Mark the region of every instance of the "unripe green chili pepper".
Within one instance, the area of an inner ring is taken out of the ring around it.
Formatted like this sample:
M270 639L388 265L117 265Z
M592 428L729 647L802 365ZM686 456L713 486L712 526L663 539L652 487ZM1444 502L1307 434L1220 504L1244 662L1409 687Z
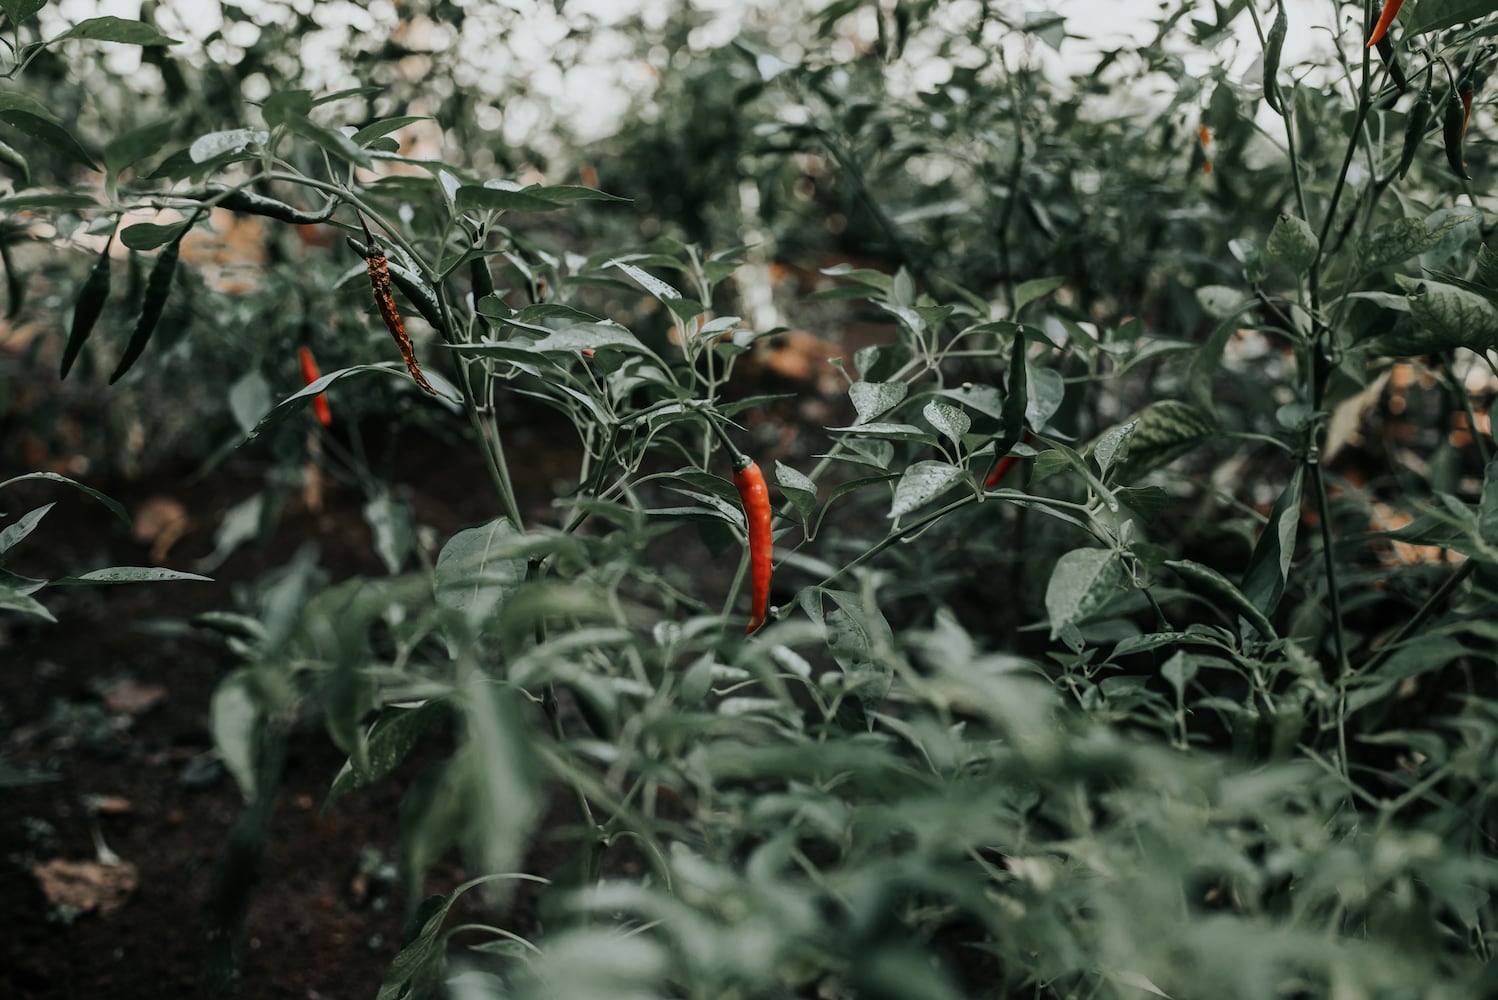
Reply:
M161 317L170 292L184 236L192 229L203 210L199 209L158 255L147 280L140 313L124 353L108 381L112 385L125 374L140 356L150 339Z
M1269 107L1278 114L1284 116L1284 110L1276 89L1276 79L1288 28L1285 8L1282 0L1277 5L1276 16L1267 37L1263 63L1263 88L1265 100Z
M111 275L110 249L113 241L113 231L81 288L75 305L68 339L61 359L60 378L66 378L101 313L110 291Z
M1417 151L1423 140L1431 119L1433 103L1431 88L1433 67L1427 71L1427 80L1410 114L1405 135L1400 160L1395 172L1397 177L1403 178L1411 165Z
M1401 93L1407 88L1407 80L1402 69L1395 56L1392 40L1385 33L1371 43L1376 47L1381 59L1387 68L1391 79ZM1383 8L1375 7L1375 16L1376 20L1382 20ZM1400 2L1390 3L1389 8L1396 13Z
M478 257L469 261L470 282L473 299L474 314L483 333L488 334L491 329L488 319L478 312L478 305L481 300L495 291L493 282L487 259L483 257Z
M1470 180L1465 168L1463 143L1466 120L1466 113L1462 100L1454 87L1449 93L1446 102L1443 120L1443 136L1445 152L1449 165L1458 178Z

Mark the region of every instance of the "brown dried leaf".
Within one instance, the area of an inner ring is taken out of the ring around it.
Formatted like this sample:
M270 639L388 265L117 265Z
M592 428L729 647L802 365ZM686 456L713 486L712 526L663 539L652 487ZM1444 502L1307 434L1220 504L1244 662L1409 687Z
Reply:
M133 864L126 862L115 865L106 865L96 861L71 861L56 859L33 865L31 869L49 903L55 907L68 907L81 912L97 911L106 916L121 908L138 884L138 872Z

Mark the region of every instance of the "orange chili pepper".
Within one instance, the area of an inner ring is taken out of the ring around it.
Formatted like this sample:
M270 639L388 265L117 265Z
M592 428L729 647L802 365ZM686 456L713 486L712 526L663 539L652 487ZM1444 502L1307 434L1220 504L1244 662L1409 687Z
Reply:
M1211 134L1210 130L1206 125L1201 124L1198 129L1199 140L1205 157L1203 163L1202 170L1203 174L1211 174L1213 167L1210 155Z

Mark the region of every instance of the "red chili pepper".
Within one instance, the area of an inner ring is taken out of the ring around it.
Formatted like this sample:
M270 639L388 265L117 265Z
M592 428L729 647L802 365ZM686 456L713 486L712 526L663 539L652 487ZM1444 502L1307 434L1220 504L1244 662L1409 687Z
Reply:
M1462 136L1464 139L1474 95L1473 89L1469 86L1465 86L1460 90L1459 97L1463 109L1462 126Z
M1381 15L1378 19L1367 43L1366 47L1373 47L1381 41L1394 21L1404 0L1391 0L1384 7Z
M309 348L304 346L299 349L300 365L305 385L309 385L320 377L320 372L314 357ZM324 426L330 426L332 422L331 410L324 393L319 393L315 398L313 403L316 416L319 422Z
M752 633L764 623L767 612L772 569L772 510L765 478L759 466L744 455L738 458L739 467L734 471L733 481L739 493L746 517L751 570L752 589L751 618L745 630L746 634Z
M1008 455L998 461L984 483L985 489L995 487L1018 461L1020 456ZM1022 442L1028 442L1031 438L1027 430L1022 437Z
M1203 124L1198 127L1198 134L1200 143L1204 157L1202 168L1203 174L1211 174L1213 167L1210 156L1211 134L1210 129Z

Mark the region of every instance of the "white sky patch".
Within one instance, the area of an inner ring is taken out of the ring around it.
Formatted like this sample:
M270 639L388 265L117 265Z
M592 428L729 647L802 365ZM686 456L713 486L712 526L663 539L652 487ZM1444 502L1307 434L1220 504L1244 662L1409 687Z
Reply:
M633 38L610 29L637 15L658 27L674 8L675 0L569 0L559 15L554 0L466 0L464 29L455 38L438 34L454 64L455 83L499 104L503 142L535 145L550 155L613 134L633 107L649 96L656 79ZM1064 17L1068 37L1058 52L1031 34L995 28L987 44L1001 46L1011 65L1039 66L1057 84L1095 65L1102 51L1143 43L1155 34L1156 5L1103 0L1053 0L1044 8L1019 0L1001 1L1000 7L1010 17L1039 17L1048 9ZM339 57L352 44L367 45L397 30L400 14L392 0L238 0L235 6L260 24L288 24L296 11L310 12L320 27L301 36L299 49L285 54L302 66L304 86L317 93L358 83ZM806 26L828 0L691 0L704 22L689 33L688 48L694 52L712 51L730 43L750 26L765 29L779 58L793 61L822 54L801 49L812 42ZM915 24L906 53L885 71L891 98L899 100L943 87L957 66L983 53L940 58L935 49L938 36L959 37L982 15L979 0L959 0L941 9L927 31ZM257 27L225 18L218 0L161 0L157 24L185 44L175 50L182 57L234 62L260 37ZM1337 6L1321 0L1286 0L1291 26L1282 64L1288 68L1305 59L1326 65L1335 45L1347 45L1363 30L1345 19L1338 34L1327 25ZM1261 51L1250 17L1235 20L1233 37L1207 51L1188 43L1189 18L1178 25L1180 61L1188 78L1202 79L1215 65L1227 64L1233 77L1252 86ZM41 11L43 34L51 37L84 18L106 14L138 20L141 0L58 0ZM823 43L835 57L847 58L854 44L869 45L877 29L873 8L866 5L842 21L839 37ZM105 44L100 52L106 66L128 83L134 73L145 87L138 48ZM1184 82L1162 78L1152 94L1119 94L1125 113L1163 105ZM1196 16L1213 20L1212 3L1201 0ZM1272 5L1258 0L1267 26Z

